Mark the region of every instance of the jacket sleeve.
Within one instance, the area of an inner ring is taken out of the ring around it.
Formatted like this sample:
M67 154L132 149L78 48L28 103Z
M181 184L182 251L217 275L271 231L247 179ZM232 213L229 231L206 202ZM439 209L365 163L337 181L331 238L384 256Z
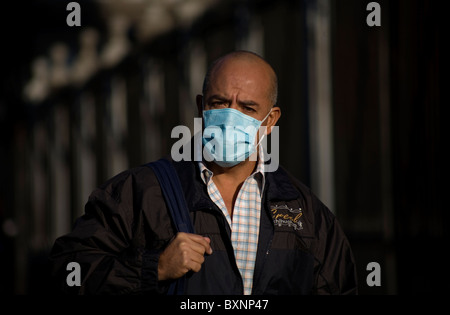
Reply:
M336 295L344 295L357 294L357 280L355 262L349 242L334 214L325 206L319 202L321 210L319 216L320 226L318 235L319 241L316 250L316 257L319 261L316 265L316 294L327 295L331 294Z
M145 293L164 294L168 287L167 283L158 282L157 271L159 255L162 250L163 246L155 246L148 248L144 244L145 237L140 231L144 228L143 215L140 207L135 205L136 201L133 201L133 181L130 176L123 176L119 181L100 189L95 190L90 196L85 208L85 214L77 220L71 232L56 239L50 254L52 277L55 287L59 292L71 294L138 294ZM72 273L73 269L67 267L70 262L78 263L80 274ZM76 286L76 281L66 281L79 276L80 286Z

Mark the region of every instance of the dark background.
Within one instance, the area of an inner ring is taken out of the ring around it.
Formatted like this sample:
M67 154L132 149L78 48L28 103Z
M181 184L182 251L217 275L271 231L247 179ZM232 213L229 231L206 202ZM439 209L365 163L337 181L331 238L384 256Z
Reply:
M2 81L0 95L0 254L0 292L4 294L40 294L48 292L48 273L46 258L58 231L55 212L67 211L67 227L80 213L81 204L88 198L80 191L76 139L84 117L80 110L83 92L91 94L96 114L96 132L89 145L96 164L93 185L97 186L113 174L106 166L110 156L109 141L117 141L118 150L128 158L125 167L137 166L171 150L170 130L180 123L187 98L193 113L193 100L188 91L193 85L186 69L187 57L194 43L201 43L207 62L237 47L236 43L248 35L250 22L255 16L260 23L264 40L262 52L278 73L280 86L279 103L283 111L280 121L280 160L283 165L309 186L314 180L311 169L308 114L312 106L308 92L307 7L316 5L317 1L219 1L188 26L178 25L147 41L139 41L133 28L128 29L128 37L133 47L117 66L99 71L82 86L68 85L50 92L47 98L37 104L23 98L23 90L32 75L31 64L37 56L48 54L50 45L57 41L64 41L69 49L68 64L76 57L79 33L89 25L100 32L99 47L105 43L107 36L106 18L95 1L79 1L82 11L82 27L67 27L67 1L33 0L2 3L0 11ZM369 28L366 23L368 0L330 0L330 43L332 98L332 129L334 180L331 184L335 196L334 211L349 238L357 262L360 294L433 294L449 292L450 281L446 267L448 211L444 207L444 197L447 192L445 146L445 129L442 101L442 42L449 37L443 26L445 20L440 2L413 0L378 1L382 10L382 26ZM115 77L121 77L126 86L127 123L125 132L111 138L106 117L110 117L108 98ZM142 97L151 103L143 69L147 69L149 57L163 75L163 109L148 113L148 120L142 119ZM59 187L54 157L65 166L67 207L61 210L54 200ZM60 147L55 113L62 108L68 115L68 140ZM366 286L367 264L374 261L381 265L381 287ZM162 136L152 145L156 150L148 153L143 136L149 123ZM37 126L44 126L45 144L39 147L35 141ZM43 188L32 180L37 164ZM35 205L36 197L42 202L40 208Z

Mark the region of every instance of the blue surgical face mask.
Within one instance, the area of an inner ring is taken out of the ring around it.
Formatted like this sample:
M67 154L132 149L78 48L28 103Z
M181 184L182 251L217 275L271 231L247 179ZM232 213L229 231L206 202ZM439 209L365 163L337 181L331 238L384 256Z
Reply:
M269 115L271 110L262 121L260 121L237 110L229 108L223 108L203 111L204 128L202 137L204 158L208 161L213 161L223 167L231 167L236 165L243 161L256 151L256 149L261 140L255 145L257 133L262 123Z

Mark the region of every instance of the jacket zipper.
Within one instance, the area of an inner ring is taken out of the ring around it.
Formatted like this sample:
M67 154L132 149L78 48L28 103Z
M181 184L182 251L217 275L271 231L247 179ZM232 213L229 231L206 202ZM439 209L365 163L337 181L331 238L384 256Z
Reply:
M267 242L267 246L265 252L265 256L261 257L263 260L260 266L260 269L256 279L254 278L255 281L253 283L252 294L254 294L254 289L258 287L259 281L260 278L263 272L265 264L270 253L270 249L273 241L274 235L274 230L273 221L272 224L272 232L269 241ZM267 201L265 203L261 202L262 208L261 210L270 209L270 203L271 202ZM255 277L256 273L254 271L254 277ZM270 219L270 214L268 214L269 216L269 221ZM256 268L253 270L256 271ZM255 266L256 267L256 263Z
M266 257L269 255L271 246L273 239L273 235L268 244L268 245L266 253Z
M243 295L244 291L244 287L243 280L241 273L238 267L236 262L236 258L234 252L233 243L232 245L231 237L229 233L226 233L227 235L226 245L229 249L232 255L230 261L237 277L239 278L241 285L242 292L239 294ZM216 216L219 216L225 229L229 229L230 233L232 233L231 229L225 216L220 209L215 209L212 207L208 207L208 210L212 211Z

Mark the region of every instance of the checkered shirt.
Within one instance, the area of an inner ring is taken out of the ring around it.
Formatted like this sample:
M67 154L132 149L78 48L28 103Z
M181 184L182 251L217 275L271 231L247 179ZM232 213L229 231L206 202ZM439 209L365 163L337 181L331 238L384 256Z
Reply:
M258 159L256 169L244 182L239 192L234 205L233 218L230 217L222 197L212 178L213 174L201 160L199 163L201 177L206 185L208 193L211 199L221 210L231 228L231 238L237 265L240 271L243 281L245 295L250 295L252 291L253 277L255 263L258 244L261 207L261 199L265 180L264 175L264 161L262 148L258 145Z

